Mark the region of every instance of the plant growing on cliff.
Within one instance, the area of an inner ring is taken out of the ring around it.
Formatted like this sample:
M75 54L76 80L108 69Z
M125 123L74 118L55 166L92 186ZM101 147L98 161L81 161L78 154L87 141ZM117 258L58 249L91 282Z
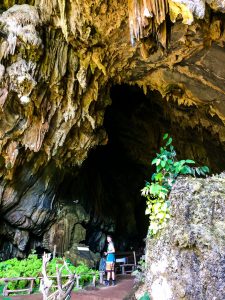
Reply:
M156 165L156 173L152 174L151 182L146 182L145 187L141 191L142 195L147 198L147 203L146 214L149 214L150 219L149 234L150 236L154 235L161 229L165 227L167 221L170 217L170 201L168 200L169 194L174 183L179 174L189 174L193 176L204 176L209 173L209 169L207 166L197 167L193 167L195 161L189 159L177 161L176 152L172 143L172 138L166 133L163 138L165 145L160 148L160 152L156 154L156 157L152 161L152 165Z

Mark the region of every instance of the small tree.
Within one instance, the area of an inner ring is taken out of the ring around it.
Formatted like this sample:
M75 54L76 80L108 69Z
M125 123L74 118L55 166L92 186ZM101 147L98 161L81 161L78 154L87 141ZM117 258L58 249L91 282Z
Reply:
M163 138L165 142L164 146L160 148L160 153L157 153L155 158L152 161L152 165L156 165L156 173L152 174L151 182L146 182L145 187L141 191L142 195L147 198L146 204L147 202L146 214L149 214L150 221L149 232L150 236L154 235L161 229L165 227L167 221L170 217L170 213L169 209L170 205L170 201L168 199L171 189L177 178L179 174L189 174L193 176L206 176L207 173L209 173L209 169L207 166L197 167L193 167L194 161L189 159L177 161L176 152L172 143L172 138L166 133Z

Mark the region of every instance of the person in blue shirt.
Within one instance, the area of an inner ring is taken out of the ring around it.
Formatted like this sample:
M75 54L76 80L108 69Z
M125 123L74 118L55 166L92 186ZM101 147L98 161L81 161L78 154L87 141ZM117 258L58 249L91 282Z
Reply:
M108 245L107 250L107 252L105 252L106 258L106 264L107 280L105 281L105 285L108 286L109 286L110 280L111 277L112 279L112 285L115 285L115 249L114 244L110 235L108 235L107 238Z

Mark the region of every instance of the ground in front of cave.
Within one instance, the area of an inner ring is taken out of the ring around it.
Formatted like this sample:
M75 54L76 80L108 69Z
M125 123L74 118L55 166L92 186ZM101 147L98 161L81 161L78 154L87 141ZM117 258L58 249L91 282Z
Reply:
M97 288L90 290L82 290L79 292L73 292L72 295L71 300L106 300L104 299L116 300L131 299L132 297L132 293L134 285L134 279L132 276L128 275L126 276L118 276L117 279L117 284L116 286L104 287ZM34 294L32 295L25 295L6 297L0 298L0 299L15 300L42 300L43 298L41 294Z

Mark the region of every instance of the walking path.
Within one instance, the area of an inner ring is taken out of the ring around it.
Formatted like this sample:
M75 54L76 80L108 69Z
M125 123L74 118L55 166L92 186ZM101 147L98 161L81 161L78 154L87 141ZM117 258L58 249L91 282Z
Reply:
M79 293L74 294L72 298L73 300L77 299L82 300L106 300L104 299L111 300L122 300L126 298L131 294L133 287L134 283L133 278L129 277L126 277L121 280L119 280L116 286L104 287L97 290L88 291L84 291Z
M72 295L71 300L122 300L126 298L131 299L129 296L132 292L133 287L134 285L134 281L132 277L130 276L121 276L123 277L118 277L118 281L116 285L117 286L104 287L96 288L92 288L92 290L80 290L82 291L72 293ZM0 297L0 299L7 300L11 299L12 300L43 300L42 295L38 294L34 294L32 295L13 296L9 297Z

